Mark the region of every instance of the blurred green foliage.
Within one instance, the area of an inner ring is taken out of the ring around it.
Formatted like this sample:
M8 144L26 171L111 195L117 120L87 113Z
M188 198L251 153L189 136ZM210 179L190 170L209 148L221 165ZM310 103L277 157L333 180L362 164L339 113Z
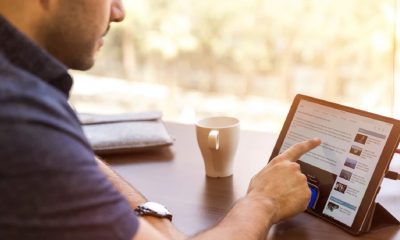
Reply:
M100 54L99 61L91 73L120 77L134 81L161 83L175 88L195 90L208 93L232 94L242 97L254 95L286 101L291 100L294 94L300 92L327 99L346 101L358 106L387 106L392 104L394 38L395 7L394 0L219 0L125 0L127 18L122 24L114 24L107 40L107 45Z

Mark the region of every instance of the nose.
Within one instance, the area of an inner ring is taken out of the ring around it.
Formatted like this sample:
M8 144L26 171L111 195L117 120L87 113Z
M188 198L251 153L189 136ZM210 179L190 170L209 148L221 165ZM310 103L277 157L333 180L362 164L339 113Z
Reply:
M113 0L112 4L111 9L110 21L113 22L122 22L125 17L125 12L124 7L122 1L123 0Z

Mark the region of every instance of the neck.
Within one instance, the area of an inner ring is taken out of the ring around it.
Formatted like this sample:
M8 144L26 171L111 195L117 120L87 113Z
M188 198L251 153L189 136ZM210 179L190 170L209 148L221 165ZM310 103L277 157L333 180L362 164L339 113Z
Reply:
M16 28L34 42L40 46L42 46L42 41L38 32L38 24L40 20L39 16L43 15L39 12L42 11L36 1L32 0L26 1L27 0L22 1L16 0L11 1L5 0L0 0L0 14Z

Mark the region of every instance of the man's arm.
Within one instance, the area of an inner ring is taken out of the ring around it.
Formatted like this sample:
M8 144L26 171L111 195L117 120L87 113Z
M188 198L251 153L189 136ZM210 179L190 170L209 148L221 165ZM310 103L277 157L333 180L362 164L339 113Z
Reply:
M193 237L188 238L188 240L211 240L220 239L241 240L245 239L247 240L264 239L269 230L270 226L273 224L272 217L276 211L273 207L272 202L269 207L261 206L256 199L252 200L246 197L238 201L223 220L214 227ZM166 240L177 239L172 237L168 237L153 225L151 225L146 221L140 219L139 229L132 240L143 240L147 239L162 240Z
M314 148L320 144L320 140L314 139L297 144L275 158L256 175L252 179L246 196L238 201L221 222L214 227L191 238L196 240L213 239L260 239L266 235L271 226L275 223L292 216L306 209L310 196L310 191L307 185L306 177L301 173L299 164L295 163L300 156ZM139 229L133 240L148 239L181 239L185 237L167 220L163 220L151 217L145 219L141 219ZM107 166L100 161L100 165L102 169L120 192L127 197L130 202L132 207L136 207L140 203L147 201L140 193L124 181Z
M128 183L116 173L104 162L100 158L96 157L96 159L102 172L103 172L112 183L117 190L127 199L133 210L139 205L143 203L147 202L147 199L137 190ZM187 237L182 233L167 219L163 219L150 216L143 216L141 221L140 228L143 224L144 220L148 226L145 228L153 228L159 231L158 236L161 232L167 239L184 239Z
M98 157L96 157L96 159L101 170L107 177L114 186L128 201L133 210L134 209L139 205L146 202L147 200L141 193L134 188L116 173L103 161Z
M305 210L308 204L311 193L308 187L306 176L301 173L299 164L295 162L300 158L300 156L314 148L320 144L320 139L313 139L295 145L276 157L256 175L251 180L247 195L236 203L236 204L222 221L215 227L195 237L196 240L209 239L218 239L222 237L224 239L263 239L266 235L273 224L293 216Z
M217 225L214 229L198 235L194 239L217 239L222 233L225 239L235 239L235 229L242 232L244 228L257 228L252 231L243 232L242 234L253 232L257 229L259 232L255 235L262 235L266 233L268 229L267 228L257 227L257 225L268 226L272 225L272 220L268 216L272 216L275 211L272 207L272 203L266 207L264 211L260 213L260 208L263 208L259 202L251 197L247 197L238 201L222 222ZM141 218L138 232L134 239L183 239L187 238L183 234L179 232L169 220L156 218L150 216ZM108 165L98 158L96 158L101 169L116 188L126 198L133 209L137 207L138 205L147 201L147 199L137 190L115 173ZM252 239L247 237L241 239ZM250 226L242 226L245 224ZM238 228L233 226L241 226Z

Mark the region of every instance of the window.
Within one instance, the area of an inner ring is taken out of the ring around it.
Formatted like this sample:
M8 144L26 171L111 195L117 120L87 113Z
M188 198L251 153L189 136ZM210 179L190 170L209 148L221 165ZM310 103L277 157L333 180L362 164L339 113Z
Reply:
M76 80L71 101L79 111L109 113L135 111L158 110L164 112L164 120L193 123L196 119L213 115L228 115L240 117L243 128L278 132L281 128L293 98L297 92L390 116L396 113L397 106L395 72L395 52L396 0L283 0L279 1L267 0L184 0L136 0L125 2L128 18L122 23L114 25L107 38L105 46L99 54L96 66L88 73L73 72Z

